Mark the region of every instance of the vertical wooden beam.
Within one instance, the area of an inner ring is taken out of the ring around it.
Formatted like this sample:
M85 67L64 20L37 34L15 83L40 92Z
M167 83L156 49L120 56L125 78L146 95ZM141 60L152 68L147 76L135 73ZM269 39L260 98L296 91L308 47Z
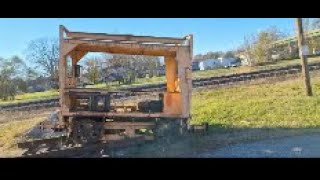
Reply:
M68 110L69 98L68 96L65 96L66 80L67 80L66 73L66 69L67 65L66 61L67 55L71 53L73 49L75 49L77 45L78 44L70 44L65 42L64 39L64 33L66 29L65 30L64 26L60 25L59 28L59 47L60 51L59 56L59 90L60 104L61 110Z
M165 57L165 70L167 85L167 92L168 92L172 93L176 91L176 82L178 77L177 74L177 62L175 58L173 57Z
M191 69L192 64L191 55L189 47L182 47L177 51L178 69L178 75L180 84L181 94L182 115L183 118L189 118L190 116L190 110L191 94L192 82L191 73L192 67Z
M76 51L73 51L70 55L72 60L71 75L72 73L71 79L69 76L68 78L69 82L67 82L71 85L68 85L68 88L76 88L77 86L77 82L78 78L76 76L76 68L77 62L78 62L76 53L73 53ZM76 98L73 96L66 95L66 98L69 98L69 100L67 104L68 104L70 109L73 109L76 105Z
M59 46L60 51L59 56L59 90L60 102L60 106L62 109L62 110L66 108L65 105L64 91L66 83L66 54L62 53L65 51L64 48L65 47L64 44L63 36L64 34L64 27L61 25L60 24L59 31Z
M190 34L187 39L189 40L189 55L190 53L189 59L186 59L189 67L190 67L190 69L187 73L188 88L189 100L189 113L191 110L191 105L192 101L191 103L192 97L192 67L193 51L193 34Z
M189 41L189 48L191 60L192 62L193 54L193 34L190 34L187 38Z

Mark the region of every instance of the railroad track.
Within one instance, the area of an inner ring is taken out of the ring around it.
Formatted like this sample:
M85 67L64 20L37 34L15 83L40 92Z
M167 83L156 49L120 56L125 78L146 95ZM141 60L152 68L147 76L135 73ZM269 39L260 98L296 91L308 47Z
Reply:
M247 73L236 74L221 76L202 78L194 79L192 82L194 88L208 87L213 88L223 86L223 87L231 85L235 85L240 84L244 82L257 80L266 79L274 77L284 77L290 75L299 74L301 71L301 65L296 65L294 66L289 66L281 68L277 68L273 69L256 71ZM12 111L34 109L46 107L58 107L59 103L59 97L55 98L24 103L5 105L0 106L0 110ZM119 89L122 91L143 92L157 92L166 91L166 86L164 82L160 84L148 85L143 85L136 87ZM127 99L134 98L141 95L136 95L133 93L124 93L116 97L118 99ZM320 70L320 63L309 64L310 71Z

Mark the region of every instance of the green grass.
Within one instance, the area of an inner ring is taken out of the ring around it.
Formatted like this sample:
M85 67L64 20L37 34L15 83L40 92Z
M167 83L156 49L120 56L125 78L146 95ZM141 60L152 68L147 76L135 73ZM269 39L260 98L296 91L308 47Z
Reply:
M14 98L16 99L12 101L6 101L0 100L0 105L15 103L29 102L30 101L47 99L55 97L57 97L59 93L55 90L51 90L43 92L26 93L18 95Z
M104 88L114 90L121 88L130 87L132 87L144 84L144 85L149 84L155 84L164 83L165 81L165 77L163 76L161 77L143 78L137 78L135 82L131 84L126 85L124 84L120 84L119 86L118 82L113 82L108 84L108 85L105 83L101 83L93 85L90 85L85 88Z
M197 124L206 122L214 126L228 128L312 128L319 127L320 123L320 93L320 79L319 74L312 76L312 80L314 95L313 97L306 97L304 90L304 85L301 79L290 80L273 84L266 84L245 86L216 90L211 90L199 92L194 92L192 99L192 120L194 124Z

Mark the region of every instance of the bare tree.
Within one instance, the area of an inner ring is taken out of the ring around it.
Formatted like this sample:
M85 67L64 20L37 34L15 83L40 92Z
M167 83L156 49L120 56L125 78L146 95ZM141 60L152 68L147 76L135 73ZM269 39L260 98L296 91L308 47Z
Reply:
M314 18L312 22L312 25L313 29L319 29L320 27L320 18Z
M228 52L224 53L223 57L226 58L235 58L234 52L232 51L226 51Z
M160 63L160 61L158 57L149 56L131 55L114 54L112 55L106 55L102 61L105 63L106 68L104 68L103 76L107 77L108 76L112 76L114 80L118 81L120 83L124 83L129 84L135 81L136 77L144 77L144 75L149 74L149 78L153 76L157 67L159 67Z
M57 81L58 64L59 56L59 45L57 37L52 39L48 38L39 38L41 39L37 39L30 42L27 49L27 60L31 62L36 63L43 71L45 75L51 78L52 83L56 81Z
M94 56L95 57L90 57L86 59L85 60L85 71L84 75L88 80L94 84L95 84L99 81L101 74L101 58Z
M194 56L193 59L194 61L198 61L203 60L203 55L202 54L198 54Z
M318 49L320 49L320 41L318 37L307 38L306 34L307 34L311 31L320 28L320 18L303 18L302 20L304 32L306 39L306 44L309 48L309 51L313 53L311 54L315 54Z
M207 59L216 59L222 57L223 57L224 53L225 52L219 51L211 51L207 52L208 53L202 55L202 54L195 55L194 59L195 61L199 61Z
M253 54L252 49L253 49L252 47L254 43L255 39L254 40L255 36L251 35L248 35L244 37L244 42L239 49L243 50L245 58L245 61L246 59L248 65L253 65Z
M272 45L273 42L286 36L278 29L275 27L270 27L270 28L263 30L256 34L252 34L248 36L245 37L245 41L243 45L244 48L246 53L247 58L251 65L257 65L259 64L268 62L273 61L272 56L273 51L275 50L273 46Z

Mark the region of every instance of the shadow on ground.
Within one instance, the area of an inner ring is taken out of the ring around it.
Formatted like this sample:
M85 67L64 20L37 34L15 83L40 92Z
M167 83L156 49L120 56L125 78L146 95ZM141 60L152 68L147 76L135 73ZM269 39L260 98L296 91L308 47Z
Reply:
M221 125L210 125L207 132L189 132L182 136L174 135L166 135L150 142L134 141L129 140L115 143L103 144L90 144L79 147L69 147L64 138L57 141L48 142L40 144L33 144L31 148L24 153L22 157L47 157L96 158L106 157L107 158L155 158L193 158L204 157L199 155L205 152L218 150L220 148L240 143L255 142L262 140L278 139L295 136L315 134L320 134L320 129L316 128L265 128L232 128ZM45 152L47 147L51 147L51 152ZM28 147L19 146L22 148L28 149Z

